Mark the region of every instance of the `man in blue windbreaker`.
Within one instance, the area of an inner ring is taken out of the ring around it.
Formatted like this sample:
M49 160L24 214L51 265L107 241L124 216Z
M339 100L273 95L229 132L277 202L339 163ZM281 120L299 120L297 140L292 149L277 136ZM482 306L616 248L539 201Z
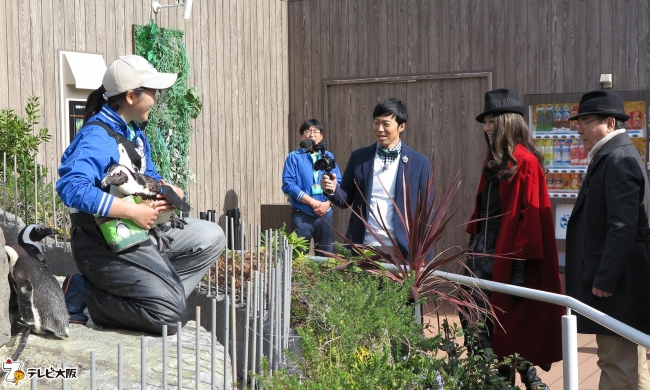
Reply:
M314 247L316 255L322 255L326 252L332 252L333 235L332 220L332 212L331 204L324 195L320 185L321 176L327 172L314 169L313 164L325 154L333 160L334 156L328 151L318 151L313 146L309 147L302 147L290 153L285 161L282 177L283 182L282 189L285 194L289 196L292 207L291 222L291 231L296 231L298 235L309 240L314 239ZM323 125L316 119L308 119L300 126L301 144L305 145L312 144L320 144L323 139ZM338 166L336 164L332 171L340 180L341 176Z

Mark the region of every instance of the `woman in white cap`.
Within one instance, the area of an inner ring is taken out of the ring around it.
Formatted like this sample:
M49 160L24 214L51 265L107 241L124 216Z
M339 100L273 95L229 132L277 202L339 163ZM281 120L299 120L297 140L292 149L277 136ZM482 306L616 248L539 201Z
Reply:
M525 109L520 103L517 91L510 89L497 89L485 93L485 111L475 118L483 127L487 150L476 197L476 206L467 228L470 237L470 250L478 253L468 260L467 266L476 277L561 294L561 286L552 212L544 174L543 157L535 146L523 116ZM486 328L479 333L479 342L482 348L491 347L501 359L517 352L524 359L547 370L552 363L562 359L561 317L564 313L563 308L559 306L505 294L485 292L496 308L496 321L487 321ZM527 389L548 389L537 375L535 367L529 364L521 364L517 368ZM480 256L481 252L495 256ZM506 368L505 376L512 377Z
M186 323L186 299L225 247L225 237L219 226L211 222L189 218L184 229L169 229L168 223L162 226L166 235L173 239L169 249L161 253L150 239L115 253L111 250L95 222L95 216L130 219L143 229L149 230L155 225L160 214L175 209L161 194L151 206L125 201L114 188L102 188L101 182L110 166L120 164L167 184L152 164L150 143L138 123L147 121L152 107L156 102L157 91L169 88L176 82L177 74L159 73L150 63L140 56L131 55L121 57L109 66L103 78L103 85L89 95L86 105L83 126L62 156L57 190L62 200L71 210L72 229L71 244L76 264L81 273L68 276L63 285L71 323L85 323L88 319L84 312L85 308L96 325L134 329L160 334L163 326L167 324L170 334L177 332L177 322ZM180 197L184 197L183 191L175 186L171 186Z

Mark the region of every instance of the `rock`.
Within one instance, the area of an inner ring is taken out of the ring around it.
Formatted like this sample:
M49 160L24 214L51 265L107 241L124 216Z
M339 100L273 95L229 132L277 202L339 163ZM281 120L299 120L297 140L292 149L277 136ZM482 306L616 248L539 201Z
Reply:
M64 340L53 337L31 334L24 350L18 360L23 363L23 371L29 375L23 381L30 382L29 373L39 370L43 376L48 368L61 369L63 361L67 369L76 369L76 379L66 379L67 389L90 389L90 352L95 351L95 384L97 389L116 389L118 385L118 342L123 344L123 388L140 388L141 380L141 339L144 335L146 353L146 380L148 389L160 389L162 385L162 337L147 335L140 332L70 324L70 339ZM196 389L196 322L190 320L182 330L182 387L186 389ZM200 326L200 361L199 388L210 389L211 377L211 334ZM177 388L177 335L167 336L167 384L169 388ZM216 343L215 372L216 389L224 389L224 346ZM20 334L0 349L0 359L4 361L13 354L20 337ZM61 379L43 379L37 379L37 389L61 388ZM2 381L3 389L13 389L16 385Z

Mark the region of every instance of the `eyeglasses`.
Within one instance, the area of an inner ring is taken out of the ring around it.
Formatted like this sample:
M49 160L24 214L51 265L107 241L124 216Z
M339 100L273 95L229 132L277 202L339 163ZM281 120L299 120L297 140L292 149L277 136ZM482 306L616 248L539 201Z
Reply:
M321 130L317 129L308 129L304 131L303 134L306 134L311 133L316 135L321 134Z
M582 121L578 120L578 125L584 127L589 123L601 119L598 117L595 118L587 121Z

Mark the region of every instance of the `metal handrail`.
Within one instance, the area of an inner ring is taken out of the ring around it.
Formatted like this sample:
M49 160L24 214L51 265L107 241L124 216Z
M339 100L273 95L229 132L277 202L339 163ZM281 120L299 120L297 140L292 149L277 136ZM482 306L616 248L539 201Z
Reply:
M572 309L595 322L620 335L634 342L647 348L650 348L650 336L635 329L593 308L574 298L561 294L551 293L543 291L496 282L464 276L452 273L439 271L434 271L435 275L466 285L476 285L483 289L487 289L493 291L517 296L564 306L568 309Z
M574 298L564 295L481 279L470 277L448 272L434 271L434 275L462 284L492 291L554 304L567 307L567 314L562 319L563 367L564 371L563 378L564 389L578 390L577 328L576 317L570 313L572 309L615 333L646 348L650 348L650 336L599 311ZM391 264L382 264L388 272L402 272L401 268ZM329 259L327 257L309 256L308 258L316 262L322 262Z

